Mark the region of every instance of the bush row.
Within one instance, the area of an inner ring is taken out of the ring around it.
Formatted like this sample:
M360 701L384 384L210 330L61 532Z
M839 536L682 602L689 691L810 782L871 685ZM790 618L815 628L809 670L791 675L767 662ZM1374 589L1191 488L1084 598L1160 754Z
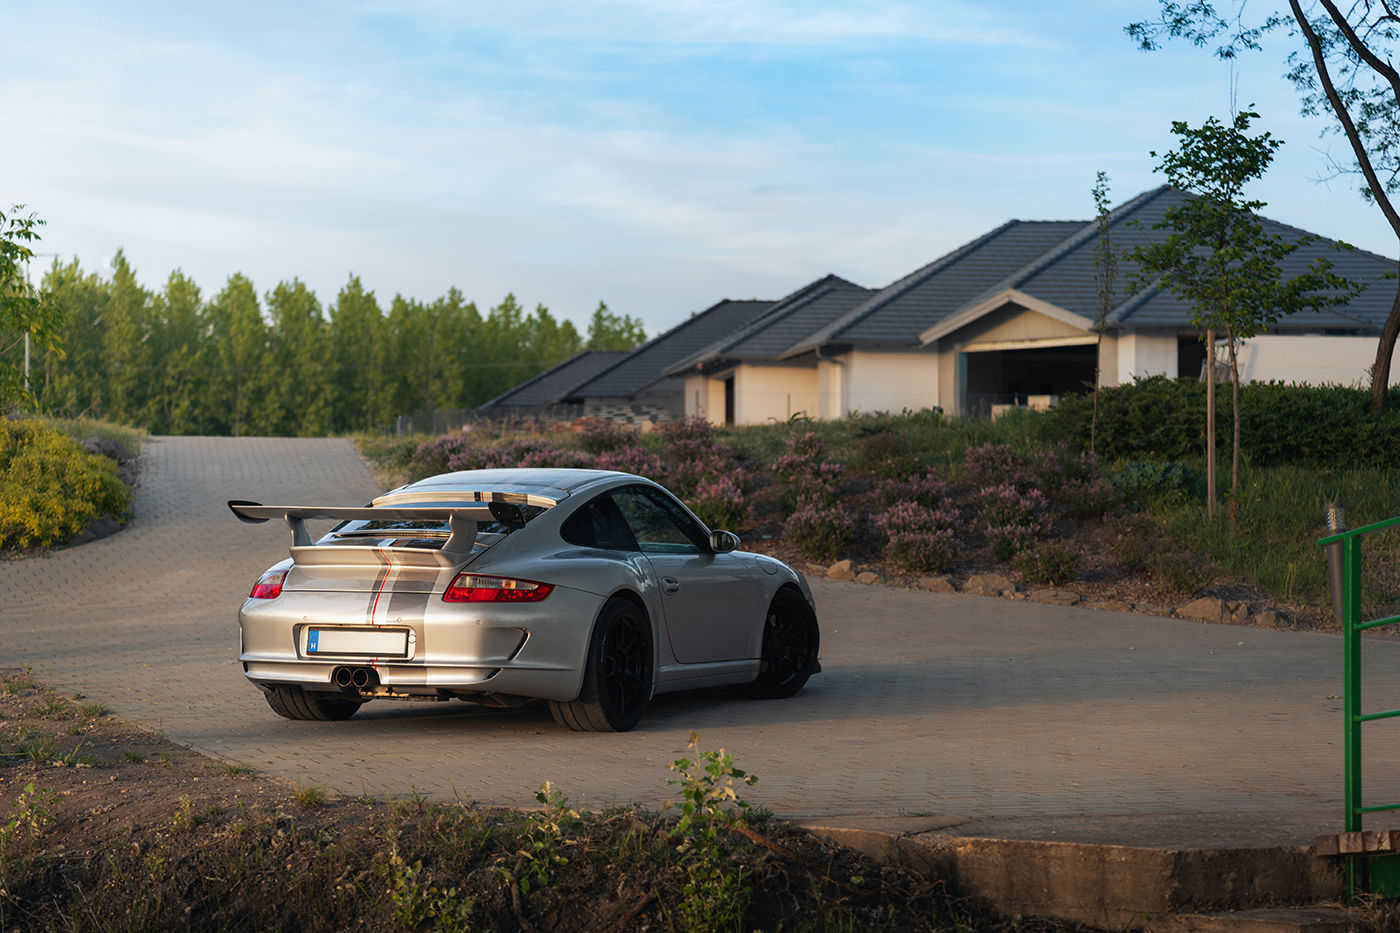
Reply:
M1338 386L1312 387L1255 382L1241 387L1241 455L1246 462L1257 467L1290 464L1313 467L1400 466L1400 392L1392 392L1386 409L1379 413L1371 411L1369 391ZM1154 377L1101 391L1095 449L1105 462L1132 460L1177 461L1204 457L1206 384L1197 381ZM1090 395L1067 397L1041 419L1040 429L1049 437L1062 439L1081 449L1089 446L1093 402ZM1217 394L1217 443L1223 459L1229 455L1231 430L1231 395L1228 383Z

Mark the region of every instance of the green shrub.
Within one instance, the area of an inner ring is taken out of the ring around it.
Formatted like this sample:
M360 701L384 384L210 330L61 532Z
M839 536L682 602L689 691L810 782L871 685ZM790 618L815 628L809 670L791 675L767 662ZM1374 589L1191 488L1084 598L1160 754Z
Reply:
M1068 582L1078 575L1082 561L1078 553L1056 542L1048 542L1034 547L1018 555L1015 561L1016 568L1032 583L1055 586Z
M1160 461L1132 460L1122 464L1112 473L1111 480L1113 486L1129 506L1141 508L1160 503L1203 500L1206 488L1205 472L1180 461Z
M855 518L849 511L838 505L827 505L818 501L803 501L783 525L783 538L791 542L803 556L820 561L833 561L853 541L855 530Z
M1294 464L1318 467L1400 466L1400 391L1392 391L1385 411L1372 412L1367 390L1333 386L1314 387L1254 382L1241 387L1241 450L1244 461L1255 466ZM1194 380L1153 377L1126 385L1101 389L1096 451L1104 461L1145 460L1171 461L1200 459L1204 454L1205 384ZM1044 436L1063 439L1080 448L1088 447L1093 400L1088 395L1066 397L1039 422ZM1230 455L1231 404L1227 385L1217 395L1216 443L1223 461Z
M62 543L84 529L95 518L108 514L123 519L128 512L132 495L118 478L116 465L111 459L86 453L80 444L50 427L35 421L0 418L0 549L17 549Z

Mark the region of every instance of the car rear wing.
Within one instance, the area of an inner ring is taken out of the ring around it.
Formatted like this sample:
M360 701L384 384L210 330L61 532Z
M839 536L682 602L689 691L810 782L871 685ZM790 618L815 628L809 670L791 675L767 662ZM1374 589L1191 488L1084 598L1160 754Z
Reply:
M327 519L339 521L368 520L446 521L450 534L442 549L445 553L468 554L474 545L479 523L496 521L511 527L522 527L525 523L518 506L503 502L492 502L466 506L332 507L306 506L270 506L248 500L228 500L228 507L241 522L256 524L279 518L285 520L291 532L293 549L311 547L313 543L305 524L307 519Z

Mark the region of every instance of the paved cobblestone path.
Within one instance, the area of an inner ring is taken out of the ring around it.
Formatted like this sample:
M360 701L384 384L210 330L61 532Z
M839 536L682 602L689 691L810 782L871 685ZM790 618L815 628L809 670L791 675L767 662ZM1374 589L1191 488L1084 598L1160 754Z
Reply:
M544 710L492 711L466 704L374 703L345 723L296 723L277 718L236 664L236 610L258 573L287 552L285 525L241 525L226 511L225 499L358 505L380 491L348 440L156 437L146 444L133 522L116 536L72 549L0 564L0 667L31 668L54 686L86 695L203 751L297 782L316 782L350 794L422 794L434 799L529 805L539 784L549 779L575 802L590 807L637 802L655 806L670 795L668 763L683 754L692 729L705 747L724 747L761 780L747 796L783 816L825 822L1065 838L1061 833L1160 843L1306 842L1311 833L1340 829L1340 643L1338 638L814 580L823 632L823 672L792 700L752 703L719 691L659 697L637 730L624 734L574 734L557 727ZM1393 730L1382 722L1368 736L1367 803L1400 801ZM1400 643L1378 640L1367 645L1368 708L1400 707Z

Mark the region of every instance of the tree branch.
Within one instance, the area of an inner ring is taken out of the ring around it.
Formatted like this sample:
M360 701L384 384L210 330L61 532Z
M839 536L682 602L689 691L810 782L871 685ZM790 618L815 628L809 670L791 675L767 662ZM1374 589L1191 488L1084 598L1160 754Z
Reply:
M1312 55L1315 67L1327 98L1342 127L1372 194L1396 235L1400 238L1400 217L1382 185L1350 114L1343 103L1332 80L1320 41L1303 11L1298 0L1289 0L1291 10L1306 40ZM1336 22L1340 19L1346 33L1356 36L1331 0L1320 0ZM1400 87L1397 87L1397 98L1400 99ZM1395 70L1385 66L1393 75Z

